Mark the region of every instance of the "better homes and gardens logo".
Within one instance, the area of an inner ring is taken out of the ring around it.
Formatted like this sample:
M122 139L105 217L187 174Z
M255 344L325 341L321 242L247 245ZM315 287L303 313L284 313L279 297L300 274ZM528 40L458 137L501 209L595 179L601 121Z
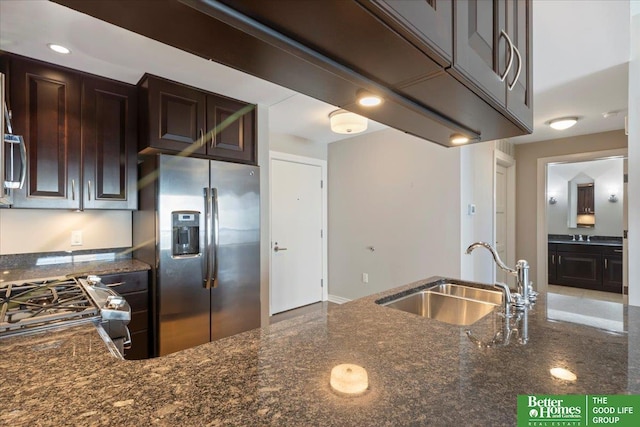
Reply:
M601 426L634 427L640 426L640 395L518 395L518 427L572 427Z

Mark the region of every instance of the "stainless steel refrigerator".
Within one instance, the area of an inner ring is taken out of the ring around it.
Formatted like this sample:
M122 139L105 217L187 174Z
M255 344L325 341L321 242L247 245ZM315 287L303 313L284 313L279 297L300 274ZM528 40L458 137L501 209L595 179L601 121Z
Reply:
M259 167L202 159L165 155L145 157L141 165L140 192L140 210L134 213L134 255L153 266L152 290L155 354L160 356L229 336L260 326L260 218Z

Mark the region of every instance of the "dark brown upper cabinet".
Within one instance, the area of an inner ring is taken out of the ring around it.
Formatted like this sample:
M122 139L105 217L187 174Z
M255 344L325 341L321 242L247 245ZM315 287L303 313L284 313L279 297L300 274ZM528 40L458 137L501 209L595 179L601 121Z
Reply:
M137 209L137 93L136 86L95 78L85 78L83 82L82 109L83 187L83 209L114 209L133 210Z
M595 214L594 205L594 184L577 184L577 215Z
M13 132L23 136L27 149L27 175L23 189L14 191L14 208L48 208L79 209L82 196L80 186L80 113L81 79L78 74L33 61L11 58L10 63L10 108L12 112Z
M533 125L531 110L531 0L484 0L474 1L424 0L330 0L316 1L282 0L274 1L234 0L214 0L193 2L140 0L124 4L70 0L54 0L66 6L191 53L245 72L325 102L357 113L402 131L445 146L452 146L452 133L463 133L476 142L511 137L531 132ZM357 93L362 90L376 93L386 100L378 108L366 108L357 104ZM501 34L503 29L509 35L512 45ZM176 27L180 31L165 31Z
M139 148L140 152L144 154L158 152L180 153L202 157L252 164L256 163L255 112L255 105L234 100L154 76L145 75L139 84L141 91L141 113L143 132Z
M10 103L15 133L23 135L27 148L27 176L24 188L15 192L13 208L83 209L137 209L137 110L135 86L100 78L50 64L13 55L2 53L9 66L10 86Z
M448 71L475 91L479 91L486 100L528 130L532 129L533 120L532 105L532 39L531 0L466 0L455 2L455 42L453 67Z

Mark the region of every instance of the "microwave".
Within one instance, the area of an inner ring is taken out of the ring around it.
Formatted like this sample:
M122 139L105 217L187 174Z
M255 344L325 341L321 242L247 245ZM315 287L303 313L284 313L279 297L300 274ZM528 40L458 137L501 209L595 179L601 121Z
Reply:
M0 134L2 137L2 144L0 144L0 205L11 205L13 202L13 190L22 188L26 177L26 147L22 136L13 134L11 122L11 114L6 105L5 78L4 74L0 73Z

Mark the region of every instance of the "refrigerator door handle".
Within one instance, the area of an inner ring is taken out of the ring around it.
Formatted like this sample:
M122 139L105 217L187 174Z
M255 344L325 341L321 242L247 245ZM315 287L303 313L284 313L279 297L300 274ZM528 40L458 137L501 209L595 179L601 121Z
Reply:
M211 188L212 198L212 209L213 213L212 218L212 223L213 225L212 230L213 234L212 239L212 255L213 275L211 278L214 288L218 287L218 267L219 263L218 260L219 238L219 220L218 197L218 192L217 188Z
M209 289L211 288L211 260L210 255L211 251L210 242L211 218L212 210L210 209L212 201L210 192L208 187L204 187L204 196L205 202L204 207L205 213L204 228L205 226L204 235L204 255L205 269L204 288Z

